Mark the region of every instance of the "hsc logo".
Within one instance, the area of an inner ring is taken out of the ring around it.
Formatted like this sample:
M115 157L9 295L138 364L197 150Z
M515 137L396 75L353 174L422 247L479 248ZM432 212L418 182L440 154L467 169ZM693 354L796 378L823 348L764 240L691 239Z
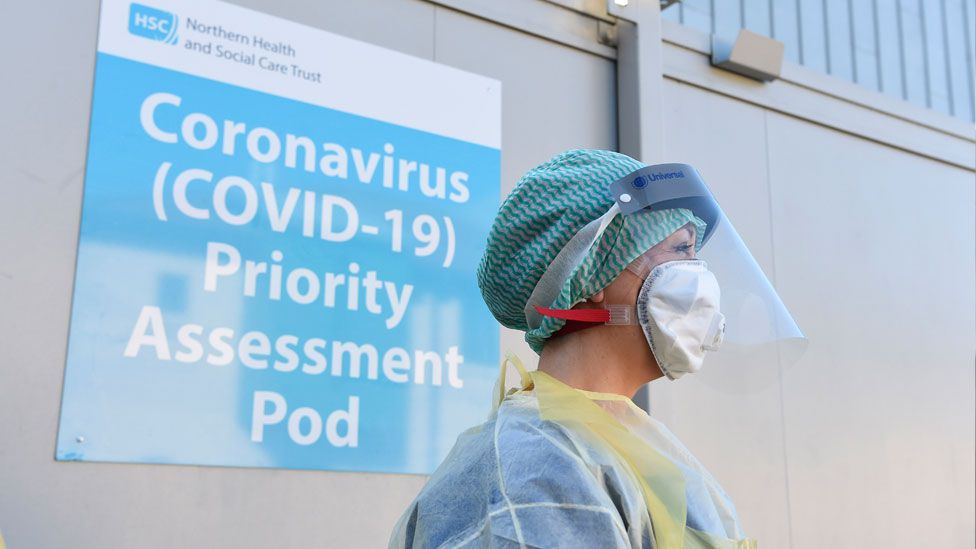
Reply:
M169 44L176 44L177 40L178 17L172 13L136 3L130 4L129 23L128 29L130 34Z

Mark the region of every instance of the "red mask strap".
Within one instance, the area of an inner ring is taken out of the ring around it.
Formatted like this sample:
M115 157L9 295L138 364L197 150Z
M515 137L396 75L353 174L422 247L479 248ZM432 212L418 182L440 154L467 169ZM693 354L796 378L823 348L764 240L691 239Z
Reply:
M610 311L606 309L589 309L567 310L545 308L535 305L533 306L540 315L566 320L565 325L550 337L556 337L588 328L603 325L610 320Z
M586 323L603 324L610 321L610 311L606 309L577 309L567 310L546 308L534 305L535 309L540 315L555 318Z

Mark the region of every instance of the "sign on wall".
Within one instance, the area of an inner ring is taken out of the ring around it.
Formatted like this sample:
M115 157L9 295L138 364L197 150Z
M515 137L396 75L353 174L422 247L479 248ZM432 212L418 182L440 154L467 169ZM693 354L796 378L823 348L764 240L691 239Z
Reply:
M501 90L497 81L228 4L211 1L155 0L150 3L102 0L84 196L57 459L427 473L442 459L461 430L484 419L498 362L498 329L480 298L474 275L499 198Z

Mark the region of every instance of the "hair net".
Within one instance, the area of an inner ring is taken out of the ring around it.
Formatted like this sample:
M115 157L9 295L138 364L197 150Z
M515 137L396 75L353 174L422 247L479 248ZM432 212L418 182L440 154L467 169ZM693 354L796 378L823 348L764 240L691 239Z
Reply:
M524 309L537 284L555 257L581 228L605 214L615 202L608 187L610 183L644 166L644 164L624 154L606 150L577 149L563 152L526 173L502 204L489 233L486 249L477 271L478 283L485 301L495 318L504 326L526 332L525 339L533 351L540 352L547 339L564 325L564 320L544 316L538 328L528 326ZM646 210L627 216L617 215L571 273L553 302L533 304L558 309L568 309L609 285L632 261L687 223L696 224L698 237L696 248L700 248L705 224L688 210L682 208L656 211Z

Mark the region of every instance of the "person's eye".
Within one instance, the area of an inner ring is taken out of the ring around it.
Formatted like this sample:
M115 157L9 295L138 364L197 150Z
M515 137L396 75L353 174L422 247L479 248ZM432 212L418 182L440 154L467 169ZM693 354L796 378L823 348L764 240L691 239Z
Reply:
M693 249L693 244L687 243L682 243L674 247L674 251L681 253L686 253Z

